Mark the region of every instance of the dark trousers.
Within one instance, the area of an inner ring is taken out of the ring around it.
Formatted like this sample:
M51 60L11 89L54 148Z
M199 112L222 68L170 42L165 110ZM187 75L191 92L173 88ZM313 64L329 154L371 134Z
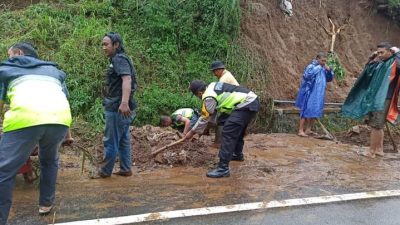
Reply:
M234 110L225 121L222 131L222 140L221 147L219 153L220 163L229 163L234 152L237 155L241 155L243 150L244 142L243 138L246 129L248 125L255 116L257 112L255 111L251 111L247 109L241 110Z
M59 158L58 151L68 129L68 127L63 125L40 125L7 132L5 132L2 137L0 143L0 225L6 224L9 212L12 202L12 192L15 182L15 177L18 171L21 167L28 159L34 147L39 144L40 177L40 181L39 190L40 188L39 203L40 206L50 206L54 203L55 195L56 181L58 169L58 160Z

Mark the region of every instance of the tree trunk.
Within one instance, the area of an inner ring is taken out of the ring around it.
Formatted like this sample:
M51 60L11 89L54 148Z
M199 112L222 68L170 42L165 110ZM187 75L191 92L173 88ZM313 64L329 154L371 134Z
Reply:
M337 33L334 33L331 38L331 42L330 51L333 52L334 51L334 47L336 39Z

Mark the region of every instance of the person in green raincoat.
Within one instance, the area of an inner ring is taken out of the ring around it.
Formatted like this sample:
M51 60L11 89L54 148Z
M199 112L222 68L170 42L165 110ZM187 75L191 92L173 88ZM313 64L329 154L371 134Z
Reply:
M343 115L355 119L360 119L368 114L368 124L371 128L370 149L362 155L374 158L376 156L383 156L383 141L384 135L383 128L386 121L393 123L396 121L398 115L397 104L399 88L400 59L397 53L391 49L393 47L387 42L377 45L377 58L371 60L365 67L346 99L341 111Z

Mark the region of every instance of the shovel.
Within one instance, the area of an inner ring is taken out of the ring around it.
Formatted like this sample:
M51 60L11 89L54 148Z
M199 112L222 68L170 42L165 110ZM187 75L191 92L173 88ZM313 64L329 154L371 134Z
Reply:
M181 138L181 139L161 148L157 149L156 151L152 152L152 156L154 156L170 147L174 146L186 140L184 139L186 138Z
M316 119L318 123L321 127L325 134L325 135L317 137L315 138L319 139L330 140L337 141L335 137L327 130L325 126L321 123L319 119Z

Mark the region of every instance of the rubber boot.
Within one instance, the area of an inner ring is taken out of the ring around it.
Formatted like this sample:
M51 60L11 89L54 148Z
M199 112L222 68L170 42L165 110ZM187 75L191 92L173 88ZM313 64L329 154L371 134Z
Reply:
M226 163L219 162L218 167L212 170L207 173L207 177L214 178L229 177L230 175L229 165L230 164Z

